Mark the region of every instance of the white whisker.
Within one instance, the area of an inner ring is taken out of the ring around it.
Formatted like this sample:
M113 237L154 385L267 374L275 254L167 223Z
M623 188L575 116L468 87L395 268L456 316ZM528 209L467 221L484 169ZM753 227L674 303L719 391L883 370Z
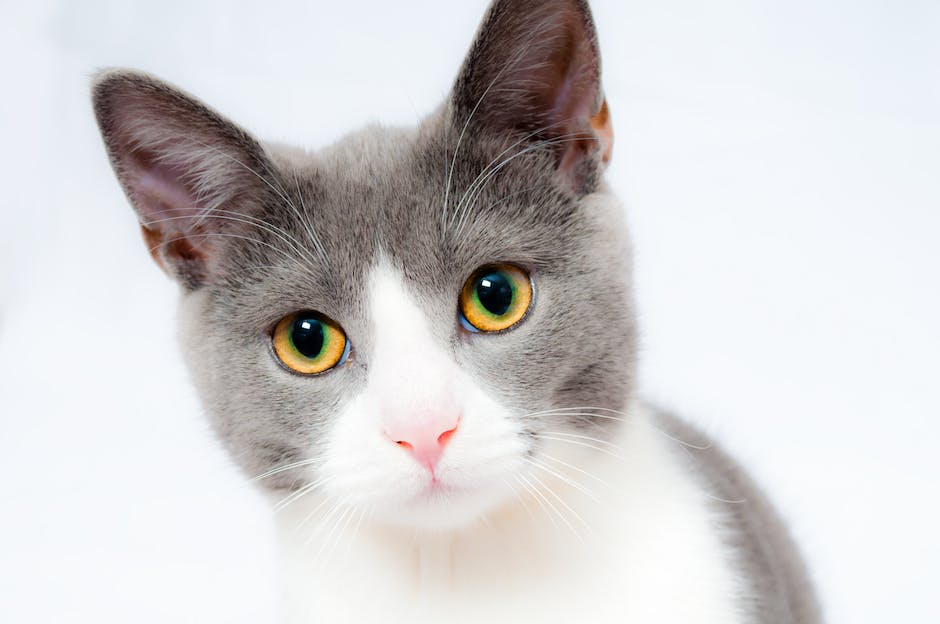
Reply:
M270 244L253 237L226 233L201 233L197 235L200 238L230 238L243 240L264 246L279 254L291 262L295 262L298 258L294 257L282 250ZM174 242L192 237L180 236L162 242L148 249L151 253L155 252L162 244Z
M485 176L477 183L476 188L467 190L455 210L454 215L460 214L455 230L455 236L459 237L469 213L469 208L498 172L514 160L529 153L541 150L552 145L579 140L584 140L584 138L566 138L560 137L537 142L504 159L496 165L490 168L489 173L484 170Z
M295 534L301 530L326 503L334 502L334 499L330 497L324 497L310 512L305 515L303 519L295 526L292 532Z
M577 440L570 439L539 434L533 434L533 436L539 439L555 441L583 447L595 450L597 451L625 461L625 458L605 448Z
M597 476L569 463L555 457L542 451L539 456L559 464L593 479L603 485L609 488L613 488L609 483Z
M279 512L300 498L313 491L331 479L327 477L312 482L303 486L296 491L290 494L274 505L273 509L275 513Z
M522 457L524 461L546 472L587 496L598 503L598 497L590 490L585 487L581 484L560 472L533 459Z
M568 407L532 412L521 415L520 418L555 415L562 416L579 416L609 420L626 423L647 428L668 439L681 445L696 450L707 450L712 447L711 443L701 446L688 442L676 437L646 421L624 411L601 407L578 406L580 407ZM594 413L599 411L604 413Z
M522 480L532 486L532 492L538 496L544 502L554 515L556 515L579 540L581 540L581 536L570 522L546 495L540 490L539 486L531 483L525 475L518 475ZM539 481L535 475L531 475L544 489L545 485Z
M619 450L619 445L599 438L582 434L554 431L541 431L540 434L560 436L582 440L602 445L608 448Z
M549 510L549 509L543 501L532 485L525 481L522 475L515 475L516 479L533 498L537 502L551 522L553 526L557 529L558 525L553 514Z
M468 194L473 190L484 175L509 152L522 143L537 135L539 133L549 129L553 126L559 124L555 123L538 129L522 137L501 152L480 171L464 192L457 204L454 213L451 217L450 221L451 225L460 212L460 208Z
M273 468L249 479L249 482L255 482L276 474L297 468L312 465L324 459L322 455L318 457L312 458L297 461Z
M309 216L303 197L303 193L300 187L298 174L294 174L294 180L298 198L301 203L302 215L295 207L294 211L300 221L313 245L324 264L328 263L328 259L324 248L318 234L317 234L310 221Z
M584 528L590 531L590 527L580 514L579 514L567 503L549 486L545 483L536 475L532 473L531 477L538 484L549 494L571 514L579 521ZM568 522L566 520L566 523L580 541L583 541L581 534Z
M446 234L446 222L448 206L448 202L453 174L458 154L464 137L469 126L477 111L490 91L505 71L510 67L515 65L522 56L522 50L517 51L512 60L508 63L498 72L478 99L463 126L457 142L449 169L446 182L441 221L441 227L442 241Z
M344 505L344 509L334 522L322 545L320 550L314 557L314 561L324 565L332 555L338 543L342 540L343 534L347 529L356 511L353 507ZM339 527L342 523L342 528Z

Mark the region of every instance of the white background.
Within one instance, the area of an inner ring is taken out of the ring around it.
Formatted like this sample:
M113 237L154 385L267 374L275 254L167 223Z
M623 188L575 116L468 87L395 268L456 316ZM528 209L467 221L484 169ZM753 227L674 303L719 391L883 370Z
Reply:
M609 178L624 200L637 248L637 286L643 323L642 376L646 394L715 433L757 474L788 517L809 558L832 623L940 622L940 510L938 359L940 352L940 74L940 2L779 0L771 2L594 0L617 143ZM487 2L270 2L266 3L85 1L16 3L0 0L0 508L0 622L270 622L273 568L268 511L213 440L186 380L174 340L175 287L152 265L97 137L87 98L88 76L98 66L145 68L192 91L261 137L317 148L368 121L410 125L443 99Z

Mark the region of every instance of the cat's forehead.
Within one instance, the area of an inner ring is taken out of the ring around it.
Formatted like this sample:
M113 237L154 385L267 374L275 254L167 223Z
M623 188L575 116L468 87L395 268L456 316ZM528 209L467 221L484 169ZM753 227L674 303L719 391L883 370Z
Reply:
M547 176L521 158L512 163L513 150L491 157L471 136L459 140L430 121L415 130L369 126L316 153L281 155L297 188L299 210L286 210L283 205L274 206L279 221L286 218L294 231L313 226L333 269L361 275L377 264L379 255L407 276L436 276L473 269L483 259L529 261L564 251L573 231L565 227L574 217L574 203L554 190Z
M347 134L332 144L306 154L305 158L295 158L295 163L319 170L325 177L325 182L334 181L341 185L348 181L357 180L361 183L384 185L397 182L405 184L409 181L400 178L403 169L413 157L418 137L416 128L382 126L377 124L371 124Z

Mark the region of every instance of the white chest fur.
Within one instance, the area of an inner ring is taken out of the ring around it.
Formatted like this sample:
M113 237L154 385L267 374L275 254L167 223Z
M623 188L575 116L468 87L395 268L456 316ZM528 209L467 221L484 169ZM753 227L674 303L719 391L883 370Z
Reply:
M320 502L308 496L280 512L285 623L377 622L614 622L706 624L743 622L738 587L729 563L731 553L721 544L721 517L708 506L708 497L683 470L669 445L677 444L653 429L638 409L635 422L624 426L615 456L593 452L584 455L579 481L591 496L560 479L540 475L539 493L520 491L517 500L465 530L433 533L378 526L355 515L327 517L320 525L297 528Z

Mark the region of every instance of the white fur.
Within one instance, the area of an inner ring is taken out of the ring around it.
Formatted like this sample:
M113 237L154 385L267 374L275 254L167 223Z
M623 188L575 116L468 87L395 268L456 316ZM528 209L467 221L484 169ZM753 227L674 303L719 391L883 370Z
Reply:
M320 476L326 478L322 490L297 500L279 514L286 609L283 620L290 623L617 622L677 624L732 624L744 621L737 609L739 595L719 533L720 520L707 506L707 496L680 467L670 440L651 427L648 418L635 406L608 454L574 444L555 444L534 457L552 469L540 469L525 461L517 426L507 409L492 400L434 337L425 316L393 271L383 266L374 271L369 291L376 339L366 388L339 415ZM404 409L440 405L461 411L461 422L436 471L445 490L428 496L429 472L381 433L382 412L390 402Z
M502 481L503 475L519 469L522 446L516 425L502 407L474 383L433 338L424 314L404 292L400 278L382 264L373 273L369 291L375 344L369 360L369 378L363 391L344 407L336 419L324 465L318 469L319 476L328 479L323 490L348 504L371 508L384 521L449 528L468 524L510 492ZM460 414L461 423L434 471L443 488L427 497L431 474L385 435L386 418L414 414L417 419L439 411Z

